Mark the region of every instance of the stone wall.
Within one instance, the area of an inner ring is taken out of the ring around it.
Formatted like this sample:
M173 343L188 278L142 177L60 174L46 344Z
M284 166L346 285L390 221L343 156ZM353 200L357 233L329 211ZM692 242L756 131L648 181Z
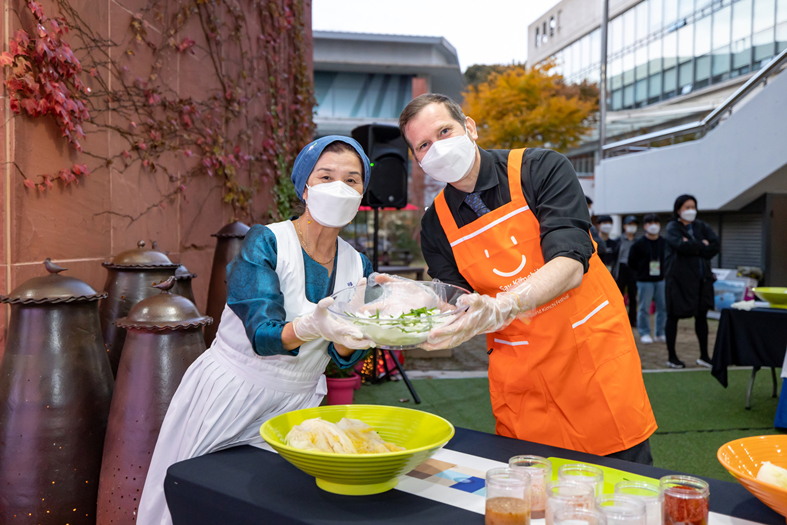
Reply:
M55 181L53 189L43 192L24 186L22 172L29 178L45 173L54 173L75 163L86 163L95 169L97 162L84 154L79 154L64 139L51 117L33 118L12 114L7 93L4 89L0 133L0 220L0 289L5 295L28 278L45 274L42 261L47 257L68 269L67 275L83 279L98 291L103 290L106 273L101 264L121 252L135 247L139 240L158 241L158 248L199 276L192 282L198 307L204 313L215 241L211 234L233 219L233 209L222 202L223 184L218 177L198 177L189 182L186 194L165 199L179 184L179 179L171 180L161 173L151 173L138 162L124 170L100 167L77 185ZM216 79L207 72L209 68L202 31L189 31L189 37L197 41L193 53L172 53L160 72L167 76L179 97L204 97L218 88ZM134 37L129 28L133 15L152 3L147 0L71 0L71 4L94 32L117 43ZM0 29L0 40L7 52L9 36L30 20L24 16L27 1L3 0L3 23ZM86 127L85 149L107 158L128 147L112 133L104 131L92 132ZM177 176L193 166L194 159L174 154L161 162ZM271 205L270 186L258 189L252 208L257 217L263 217ZM306 37L311 58L311 0L304 0ZM0 317L0 355L4 345L9 306L2 305L3 313ZM153 2L166 14L172 14L181 3L175 0ZM145 53L140 53L130 61L132 68L146 69ZM110 111L100 117L120 126L128 124ZM42 5L49 16L57 16L57 5L45 0ZM153 14L146 18L149 33L160 32ZM80 58L79 45L67 35L74 52ZM239 216L240 220L250 225L255 217ZM245 9L253 2L238 2ZM88 85L91 79L86 74L84 80Z

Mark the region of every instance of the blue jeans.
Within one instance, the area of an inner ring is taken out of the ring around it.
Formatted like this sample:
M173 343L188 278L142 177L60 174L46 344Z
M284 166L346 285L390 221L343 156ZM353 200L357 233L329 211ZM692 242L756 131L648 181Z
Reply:
M655 300L656 309L655 328L655 337L665 336L665 328L667 317L666 311L665 290L665 280L650 282L637 281L638 299L638 304L637 327L640 336L649 335L651 334L649 319L650 306L652 301Z

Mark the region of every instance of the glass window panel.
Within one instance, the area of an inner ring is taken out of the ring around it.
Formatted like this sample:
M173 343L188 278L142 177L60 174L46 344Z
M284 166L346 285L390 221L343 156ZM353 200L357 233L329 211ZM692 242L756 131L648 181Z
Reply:
M618 52L622 49L623 45L622 18L620 15L611 21L610 28L611 48L608 52L613 54Z
M696 64L695 77L697 82L703 81L708 79L710 75L710 56L704 56L696 59Z
M752 32L752 0L741 0L732 5L733 12L732 17L732 43L751 36Z
M589 71L587 78L589 82L600 86L600 66L593 66Z
M679 9L678 18L686 18L694 12L694 0L679 0Z
M661 70L661 46L662 42L660 38L650 43L648 50L649 60L649 72L651 75Z
M586 36L580 40L581 48L581 68L583 69L588 68L591 64L591 60L590 37Z
M636 35L635 37L637 41L644 38L648 35L648 0L645 0L638 4L635 9L636 25Z
M622 15L623 21L623 31L624 35L623 42L623 46L627 47L633 44L635 40L635 32L634 9L630 9Z
M667 26L671 24L677 20L678 16L678 0L664 0L664 9L663 26Z
M687 62L679 66L678 77L678 85L681 90L686 86L692 84L693 80L693 66L692 62Z
M787 21L778 25L776 29L776 37L777 47L776 52L778 53L787 48Z
M634 99L634 85L629 85L624 88L623 93L623 107L628 108L633 107Z
M564 77L569 77L571 70L571 57L570 46L563 50L563 73Z
M726 46L722 48L714 50L713 54L712 73L714 77L730 72L730 46Z
M590 36L591 58L591 64L599 64L601 61L601 41L600 43L601 38L600 29L596 29L596 30L592 32Z
M701 56L707 54L711 51L711 16L704 17L706 18L701 19L695 23L695 43L694 56Z
M692 59L694 55L693 51L694 41L694 26L692 23L681 28L677 32L677 39L678 43L677 46L679 63L682 63Z
M695 5L695 11L698 11L710 5L711 5L711 0L696 0ZM722 0L727 4L729 4L730 0ZM716 0L717 4L720 0Z
M646 79L648 75L648 50L647 46L643 46L635 51L636 75L636 79Z
M672 68L664 71L663 78L664 85L663 90L664 93L674 92L677 88L677 73L676 68Z
M677 32L672 32L667 34L663 38L663 47L664 69L674 66L676 64L677 50Z
M747 37L734 42L732 46L732 59L733 63L732 68L736 70L746 66L749 66L751 61L751 38Z
M641 103L647 100L647 79L637 81L635 88L635 103Z
M731 7L727 6L717 11L713 14L713 49L717 49L730 45L731 29L731 22L730 18L731 12Z
M753 33L757 33L774 26L775 0L754 0L754 7Z
M650 0L649 5L649 32L652 33L661 29L663 22L663 0ZM786 2L787 0L781 0Z
M609 70L609 74L611 81L611 89L614 90L622 88L623 83L622 68L622 59L618 58L610 62Z
M765 59L773 56L774 50L774 33L773 29L769 29L753 35L754 62L757 63Z
M612 92L611 103L612 110L617 110L622 109L622 89L617 90Z
M658 73L650 76L649 81L649 98L659 97L661 93L661 75L662 74Z
M571 68L570 72L573 78L580 70L581 68L580 57L580 48L577 41L571 45Z
M777 0L776 4L776 23L779 24L787 21L787 0Z
M634 54L630 52L623 56L623 74L624 84L629 84L633 83L634 79Z

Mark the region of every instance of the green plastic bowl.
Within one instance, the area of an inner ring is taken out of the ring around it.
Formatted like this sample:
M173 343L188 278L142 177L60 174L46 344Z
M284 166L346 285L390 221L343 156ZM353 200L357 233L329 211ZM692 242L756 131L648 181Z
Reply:
M768 302L771 307L780 308L787 308L787 288L783 287L757 287L752 289L755 294L760 300Z
M263 424L260 430L262 437L285 459L299 469L316 478L316 483L320 488L329 492L346 495L366 495L384 492L395 487L400 476L410 471L430 457L454 436L454 427L450 422L438 416L425 412L401 407L368 405L337 405L298 410L274 417ZM298 449L285 444L285 437L292 427L306 420L318 417L337 424L344 417L360 420L375 429L382 439L403 447L405 451L376 454L338 454Z

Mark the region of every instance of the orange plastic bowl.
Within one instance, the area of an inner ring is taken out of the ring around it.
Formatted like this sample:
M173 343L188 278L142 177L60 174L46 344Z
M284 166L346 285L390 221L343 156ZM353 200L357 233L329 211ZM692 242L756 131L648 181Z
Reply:
M743 438L724 444L718 451L717 456L722 465L747 489L765 504L780 514L787 516L787 490L758 480L756 477L763 462L768 461L780 467L787 468L787 435L768 435Z

